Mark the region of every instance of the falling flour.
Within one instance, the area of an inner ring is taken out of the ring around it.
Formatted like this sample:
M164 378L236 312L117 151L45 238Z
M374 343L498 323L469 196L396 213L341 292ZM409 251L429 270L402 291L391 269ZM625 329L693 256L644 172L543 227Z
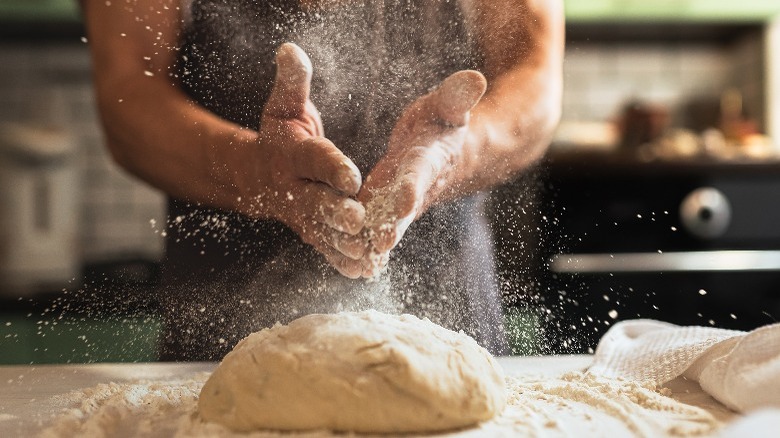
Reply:
M679 402L670 396L669 390L635 382L597 377L588 373L574 372L551 378L510 375L506 380L509 398L507 407L501 415L477 427L438 436L458 438L530 436L536 437L620 436L661 436L684 437L713 435L723 424L706 410ZM261 438L300 436L308 438L337 436L324 431L295 434L267 432L237 434L219 425L203 422L197 415L198 393L209 375L200 374L187 379L103 384L62 396L72 407L57 415L41 436L47 438L80 436L101 437L238 437Z

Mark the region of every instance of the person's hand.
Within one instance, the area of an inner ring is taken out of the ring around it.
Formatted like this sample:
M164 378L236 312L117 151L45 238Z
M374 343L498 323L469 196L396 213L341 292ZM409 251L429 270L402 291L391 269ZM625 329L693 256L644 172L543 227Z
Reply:
M252 166L254 170L246 173L246 179L239 183L247 194L239 209L246 214L257 217L271 217L285 224L298 234L303 241L313 246L343 275L353 278L361 277L362 269L360 259L364 255L365 241L355 237L364 228L365 212L363 205L354 199L361 187L361 175L355 164L324 136L322 123L318 111L309 99L312 65L304 51L294 44L286 43L279 48L276 55L277 73L272 91L263 111L252 163L238 163L239 166Z
M391 134L386 154L370 173L358 196L366 209L366 230L363 237L368 241L369 248L363 259L363 276L369 278L375 276L388 260L390 251L398 244L410 224L416 219L447 190L450 177L463 152L463 146L467 136L470 111L480 100L486 90L487 82L481 73L474 71L460 71L450 76L434 91L418 99L404 110Z

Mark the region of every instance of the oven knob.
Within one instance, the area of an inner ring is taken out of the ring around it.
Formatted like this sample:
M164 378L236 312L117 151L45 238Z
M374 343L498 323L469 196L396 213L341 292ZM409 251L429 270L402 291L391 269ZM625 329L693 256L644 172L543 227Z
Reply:
M703 187L693 191L685 197L680 206L680 219L685 228L692 234L701 238L716 238L722 236L728 228L731 217L731 208L728 200L723 193L712 187Z

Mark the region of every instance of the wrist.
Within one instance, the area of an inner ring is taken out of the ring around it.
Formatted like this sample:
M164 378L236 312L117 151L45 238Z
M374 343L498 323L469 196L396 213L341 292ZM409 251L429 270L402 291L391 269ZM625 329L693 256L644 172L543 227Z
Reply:
M265 216L265 212L260 209L261 192L258 183L261 178L261 167L262 160L259 156L257 131L230 125L229 129L220 130L209 136L203 136L207 143L205 147L208 152L209 172L208 179L213 182L213 201L218 207L235 211L248 216L257 217Z
M432 203L445 202L470 194L479 189L475 183L480 173L493 172L493 170L484 166L491 161L482 156L485 150L483 146L487 143L491 132L489 126L480 114L472 112L463 141L460 153L455 156L448 171L438 183Z

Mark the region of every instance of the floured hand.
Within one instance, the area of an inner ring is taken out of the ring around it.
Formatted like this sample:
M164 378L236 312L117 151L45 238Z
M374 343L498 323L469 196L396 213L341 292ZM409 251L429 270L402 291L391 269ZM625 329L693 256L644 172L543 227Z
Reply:
M461 156L468 131L468 124L471 109L479 102L487 87L486 79L481 73L474 71L460 71L450 76L434 91L418 99L404 110L390 136L387 153L371 172L357 197L366 208L366 229L363 236L367 241L369 248L362 260L362 277L374 277L388 261L390 251L399 243L410 224L416 219L447 190L449 176Z
M359 278L363 270L360 260L366 249L365 240L355 236L364 229L365 211L363 205L354 199L361 187L361 175L355 164L324 136L319 113L309 98L312 66L308 56L296 45L288 43L281 46L276 54L277 74L273 89L263 111L258 138L258 159L264 163L237 163L252 168L241 185L246 188L247 195L242 210L245 214L258 217L269 216L287 225L301 237L303 241L315 247L343 275L353 278Z

